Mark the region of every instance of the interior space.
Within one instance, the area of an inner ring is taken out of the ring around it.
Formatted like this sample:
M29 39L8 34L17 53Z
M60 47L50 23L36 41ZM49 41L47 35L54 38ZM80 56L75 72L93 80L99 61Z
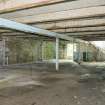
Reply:
M105 101L105 0L42 0L0 0L0 105L104 105Z

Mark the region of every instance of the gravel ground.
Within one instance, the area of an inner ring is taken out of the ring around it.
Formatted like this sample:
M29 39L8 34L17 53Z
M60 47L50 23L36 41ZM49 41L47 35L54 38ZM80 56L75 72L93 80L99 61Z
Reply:
M59 72L50 72L46 70L47 71L40 71L33 69L33 71L29 69L25 70L21 69L8 69L1 69L0 78L0 105L104 105L105 103L105 81L101 79L98 79L96 75L95 78L91 78L91 80L88 74L88 77L89 77L88 81L80 81L81 73L78 73L82 70L81 69L86 71L92 70L94 67L94 71L96 67L93 63L93 66L89 64L88 63L89 69L90 70L88 70L87 66L83 64L83 67L79 65L72 65L72 67L71 68L66 66L61 68L63 69ZM93 73L92 72L91 77L93 77ZM87 77L87 74L85 74L86 75Z

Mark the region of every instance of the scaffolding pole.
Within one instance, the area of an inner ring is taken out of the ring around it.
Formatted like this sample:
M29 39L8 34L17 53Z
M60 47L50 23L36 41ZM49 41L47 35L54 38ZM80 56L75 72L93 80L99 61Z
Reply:
M73 53L72 51L73 55L73 59L72 59L74 62L74 39L72 43L73 43Z
M5 66L5 59L6 61L5 56L5 39L3 37L3 66Z
M79 63L81 59L80 48L80 43L79 41L78 46L79 47L78 50L79 50L78 53L78 61Z
M88 61L88 44L86 44L86 61Z
M60 70L59 69L59 38L56 38L56 71Z

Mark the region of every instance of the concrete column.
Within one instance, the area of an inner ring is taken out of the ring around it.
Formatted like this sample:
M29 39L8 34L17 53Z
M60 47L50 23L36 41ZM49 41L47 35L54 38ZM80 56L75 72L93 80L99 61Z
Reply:
M59 69L59 38L56 38L56 71L60 70Z

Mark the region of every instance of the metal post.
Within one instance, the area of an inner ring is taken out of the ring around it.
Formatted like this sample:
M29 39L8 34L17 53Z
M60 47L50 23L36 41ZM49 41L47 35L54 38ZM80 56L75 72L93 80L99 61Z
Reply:
M73 59L72 59L74 62L74 38L73 40L73 53L72 51L73 55Z
M8 66L8 55L6 58L6 63Z
M88 59L88 48L87 50L88 46L88 43L86 43L86 62Z
M79 50L78 53L78 61L79 63L81 58L80 53L80 41L78 44L79 49L78 47Z
M42 61L42 41L40 39L37 44L37 52L38 56L37 54L38 58L38 61Z
M42 41L42 62L44 59L44 53L45 43L46 42Z
M56 38L56 71L60 70L59 69L59 38Z
M3 66L5 66L5 39L3 37Z

